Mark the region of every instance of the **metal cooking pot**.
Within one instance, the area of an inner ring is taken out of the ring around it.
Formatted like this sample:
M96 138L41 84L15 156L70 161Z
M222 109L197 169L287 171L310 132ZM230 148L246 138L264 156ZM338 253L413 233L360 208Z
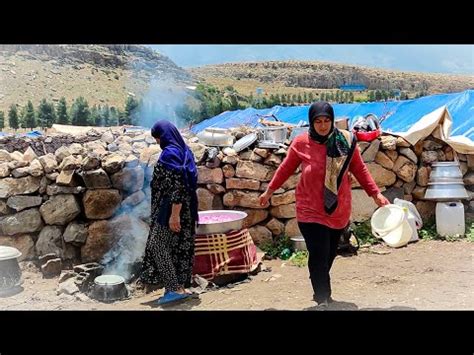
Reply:
M226 233L232 230L239 230L243 229L243 225L244 219L248 216L247 213L241 211L225 210L213 210L211 211L202 211L198 212L200 218L205 216L210 217L224 216L228 217L232 217L232 221L201 224L199 224L196 230L196 234L200 235L209 234L215 234Z
M17 258L23 254L17 249L12 247L6 246L0 246L0 290L5 290L21 285L22 282L21 277L21 270Z
M125 280L122 276L116 275L102 275L95 278L93 287L91 293L91 297L102 302L111 302L122 299L128 297L128 290L125 284Z
M305 242L304 237L300 236L296 237L292 237L291 240L293 243L293 248L298 251L307 251L306 243Z
M287 138L287 136L288 130L286 126L279 126L277 127L264 127L260 128L260 133L261 139L259 140L266 141L276 143L284 143Z
M430 175L430 182L454 182L458 183L460 180L462 183L463 176L460 167L459 163L455 162L436 162L431 165L433 169Z

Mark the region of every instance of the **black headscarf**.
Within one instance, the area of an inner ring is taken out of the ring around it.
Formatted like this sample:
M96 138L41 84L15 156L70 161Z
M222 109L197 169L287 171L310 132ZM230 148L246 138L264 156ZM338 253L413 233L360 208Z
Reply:
M325 143L334 130L334 120L335 120L333 107L327 102L323 101L319 101L312 104L309 109L308 116L310 125L309 130L309 134L312 139L321 144ZM323 136L317 133L314 127L314 122L316 118L321 116L325 116L331 119L331 130L327 135Z

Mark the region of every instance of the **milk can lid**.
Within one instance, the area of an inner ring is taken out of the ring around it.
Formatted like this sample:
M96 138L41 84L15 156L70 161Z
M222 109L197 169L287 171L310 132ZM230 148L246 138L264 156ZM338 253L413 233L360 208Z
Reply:
M22 255L22 253L17 249L13 247L5 246L0 246L0 260L7 260L16 258Z

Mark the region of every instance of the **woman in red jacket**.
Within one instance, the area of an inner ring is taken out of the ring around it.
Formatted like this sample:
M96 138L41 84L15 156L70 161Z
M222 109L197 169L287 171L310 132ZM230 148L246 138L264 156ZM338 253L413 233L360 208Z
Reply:
M260 204L264 205L268 202L272 195L295 171L300 164L302 173L296 189L296 214L299 228L304 237L309 254L308 266L312 285L314 292L313 298L319 305L326 306L331 302L330 269L335 258L339 239L344 229L348 225L351 213L351 182L348 172L352 173L369 196L373 198L379 207L390 203L380 192L363 161L355 139L350 132L337 129L334 124L335 119L333 108L329 103L320 101L312 104L309 110L309 131L296 137L290 147L287 156L276 172L267 189L260 197Z

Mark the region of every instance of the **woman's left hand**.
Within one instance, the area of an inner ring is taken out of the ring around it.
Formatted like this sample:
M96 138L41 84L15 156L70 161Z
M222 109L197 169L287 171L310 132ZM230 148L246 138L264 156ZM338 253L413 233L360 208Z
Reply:
M181 230L180 217L179 215L171 214L171 216L169 222L169 226L172 232L179 233Z
M378 195L373 196L374 201L377 205L378 207L382 207L386 205L390 204L390 201L384 196L380 193L376 194Z

